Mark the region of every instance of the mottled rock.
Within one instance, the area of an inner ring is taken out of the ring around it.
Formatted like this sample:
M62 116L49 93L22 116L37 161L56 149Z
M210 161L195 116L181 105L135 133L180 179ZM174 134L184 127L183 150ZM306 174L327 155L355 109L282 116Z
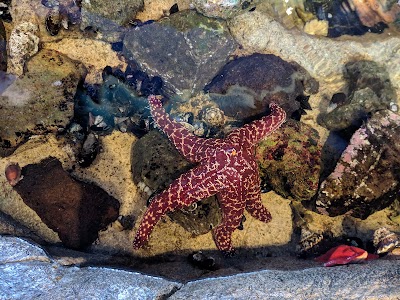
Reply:
M14 237L6 237L0 236L0 295L6 299L101 299L164 299L182 286L182 284L157 277L145 275L139 273L103 267L65 267L46 254L45 250L36 245ZM64 257L64 261L75 259L70 257Z
M265 114L270 102L277 102L287 113L290 117L295 112L308 107L308 97L304 95L304 91L315 94L318 90L318 83L301 67L296 63L290 63L283 60L279 56L264 54L254 54L252 55L238 58L228 63L212 81L211 83L206 86L205 91L210 93L210 97L216 102L226 115L242 120L248 118Z
M37 164L26 165L22 170L24 177L14 188L23 199L25 203L35 211L47 226L57 232L61 240L65 246L79 249L90 245L96 240L99 230L105 229L107 225L117 219L120 205L118 201L96 185L75 180L63 169L60 162L56 159L50 157Z
M357 264L344 267L326 268L317 267L291 271L281 270L266 270L250 273L244 273L231 276L212 278L188 282L168 299L174 300L197 299L271 299L275 300L303 298L312 300L323 299L339 299L351 297L355 299L376 298L396 299L398 297L400 281L400 265L399 261L376 260L365 264Z
M24 68L26 60L28 59L38 52L39 42L38 32L39 28L36 24L29 22L24 22L14 26L9 39L9 69L8 71L19 76L24 73Z
M135 183L142 187L150 194L156 194L164 189L182 174L188 171L193 166L185 160L168 140L167 138L157 131L151 131L134 144L132 148L132 172ZM170 213L169 217L190 232L196 235L207 233L220 222L221 218L218 205L214 196L200 201L187 208Z
M113 42L118 41L121 36L123 30L120 26L128 25L129 21L134 20L137 13L139 11L143 8L143 0L135 0L133 1L127 0L107 1L101 0L92 0L88 1L82 1L81 14L81 18L82 18L80 26L82 30L88 29L101 32L101 38Z
M49 132L57 132L63 129L69 123L73 116L73 103L77 85L84 76L86 72L85 68L79 63L71 60L55 51L47 50L42 50L27 63L27 71L25 75L10 82L0 95L0 110L3 117L0 120L0 155L11 151L22 142L24 142L29 136Z
M358 128L361 124L370 114L382 109L388 109L391 102L395 102L397 97L396 92L391 83L388 73L385 68L372 61L361 60L345 64L345 74L344 76L347 81L348 87L348 99L343 103L338 103L332 99L331 106L335 108L328 113L320 116L318 122L329 130L340 130L345 129L351 126Z
M169 88L174 92L181 94L185 92L190 94L201 90L207 82L211 80L222 66L227 62L229 56L235 48L236 44L230 35L224 22L216 20L211 20L192 11L185 11L171 15L168 19L164 19L159 23L146 24L129 30L124 39L124 54L127 59L136 61L142 69L152 76L160 76Z
M85 14L97 15L103 19L107 19L112 21L119 25L126 25L129 21L134 19L138 11L140 11L143 7L143 0L120 0L109 2L111 1L97 0L90 0L88 1L82 1L82 22L85 22ZM93 26L93 24L90 25Z
M7 69L7 56L6 39L6 35L5 28L3 24L2 20L0 20L0 71L6 71Z
M262 182L266 183L276 192L284 197L291 197L296 200L310 200L315 194L318 188L321 158L321 150L322 146L319 142L319 133L308 125L298 121L292 120L288 120L280 129L274 132L259 143L256 149L256 156L260 169L260 175Z
M355 217L364 219L371 214L388 206L399 196L400 166L400 150L398 142L399 138L398 128L400 124L400 116L388 110L383 110L374 114L370 120L353 134L349 145L343 153L335 169L321 185L316 203L318 212L334 216L346 213Z
M230 19L228 23L230 30L236 41L246 49L247 53L252 52L269 53L278 55L283 59L289 61L296 61L309 72L312 77L323 83L334 84L342 84L343 76L343 65L357 57L367 57L372 60L385 67L389 75L393 85L398 88L400 85L400 52L392 49L398 49L400 38L397 34L385 35L373 35L366 39L324 39L306 34L295 30L287 30L278 21L268 14L258 9L254 11L242 14Z
M258 1L249 0L251 1L237 0L195 0L191 2L196 9L198 11L208 17L227 19L239 14L244 11L249 10L255 7L252 3Z

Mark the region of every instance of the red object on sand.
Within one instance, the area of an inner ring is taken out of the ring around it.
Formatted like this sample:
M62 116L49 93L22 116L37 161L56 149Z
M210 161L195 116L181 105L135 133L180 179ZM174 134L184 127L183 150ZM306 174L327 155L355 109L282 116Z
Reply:
M325 267L328 267L338 265L342 265L352 263L357 263L366 260L378 259L379 255L371 254L364 250L360 248L352 246L346 245L340 245L336 247L331 249L326 253L314 259L319 262L323 262Z

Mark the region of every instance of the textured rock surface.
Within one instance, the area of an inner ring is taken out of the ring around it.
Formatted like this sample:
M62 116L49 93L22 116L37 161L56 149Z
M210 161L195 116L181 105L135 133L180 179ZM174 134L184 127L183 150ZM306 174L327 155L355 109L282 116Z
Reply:
M97 267L64 267L60 263L69 259L68 257L59 257L55 260L39 247L18 238L0 236L0 294L7 299L67 299L71 298L88 299L235 299L291 299L296 298L319 299L339 299L343 298L360 299L372 298L387 299L395 299L399 296L400 276L400 260L378 260L362 264L328 268L317 267L297 270L267 270L221 277L216 277L188 282L183 284L178 282L128 271Z
M110 44L99 40L94 40L82 38L63 38L63 39L55 42L43 44L43 48L57 51L70 58L70 59L79 61L84 64L88 71L85 81L87 83L101 83L102 79L101 74L103 69L107 66L115 68L126 69L126 64L121 57L119 57L115 51L113 51Z
M279 194L285 197L289 196L296 200L309 200L314 196L318 189L320 166L321 160L320 158L322 145L319 142L319 136L316 130L305 124L298 121L288 120L282 127L261 141L256 149L256 157L259 163L261 179L275 191Z
M143 8L143 0L117 0L112 2L101 0L90 0L88 1L82 1L82 22L86 28L86 26L94 26L99 25L106 19L110 20L114 22L119 25L125 25L131 20L135 18L137 12ZM88 15L96 16L102 19L99 23L100 24L87 22L88 21L84 18Z
M128 31L124 39L124 56L130 60L135 60L145 72L153 76L161 76L168 87L178 94L185 92L191 93L202 89L226 62L236 45L223 22L215 20L210 20L192 11L187 11L174 14L160 23L153 23L134 28Z
M378 42L372 43L366 38L354 40L347 40L323 39L307 35L300 32L287 30L277 21L273 20L268 14L256 10L252 12L245 13L234 18L229 21L229 27L234 38L249 52L271 53L279 56L285 60L299 62L315 79L329 83L334 83L343 80L342 69L344 64L354 59L354 57L368 57L372 60L385 67L389 74L391 81L395 87L400 88L400 53L399 49L400 39L397 35L383 36L372 36Z
M162 299L182 286L182 284L151 276L142 275L138 273L108 268L94 267L79 268L75 267L63 267L49 258L41 248L17 238L0 236L0 295L6 299L122 299Z
M63 129L70 121L73 116L73 100L76 88L80 80L84 77L86 70L79 62L73 61L55 51L49 50L42 50L27 63L27 73L13 82L4 90L0 96L1 111L2 117L0 121L0 154L8 149L12 150L16 146L27 139L31 135L49 132L56 132Z
M101 39L114 42L119 40L122 35L123 29L120 25L127 25L130 21L135 19L137 12L143 8L143 0L136 0L132 1L122 0L111 1L97 0L91 0L87 1L82 1L81 16L82 20L80 24L81 30L89 29L95 32L100 32Z
M6 71L7 69L7 57L6 38L6 33L5 28L1 19L0 20L0 71Z
M400 262L382 261L375 261L367 264L353 265L330 268L315 268L296 271L286 271L266 270L258 272L241 274L224 278L213 278L191 282L187 284L168 299L272 299L335 299L346 298L356 299L377 298L396 299L400 291Z
M253 6L250 5L251 2L258 2L251 0L252 1L236 0L193 0L192 4L198 11L206 16L210 17L226 19L230 18L244 11L251 9Z
M372 61L361 60L345 64L345 77L347 81L348 89L348 98L346 103L339 103L334 110L320 117L320 123L329 130L341 130L352 126L357 128L361 125L362 121L365 121L369 115L379 110L389 108L391 102L396 103L396 92L392 86L387 71L376 63Z
M11 33L9 40L9 55L10 53L9 62L9 72L21 76L24 72L25 61L32 56L38 52L39 43L38 30L39 30L37 25L33 23L29 22L23 22L14 27Z
M349 145L343 153L335 169L321 185L316 205L319 212L334 216L346 213L355 217L364 219L372 213L388 206L399 195L400 167L400 150L398 142L399 134L400 116L388 110L384 110L374 114L370 120L353 134Z
M275 102L281 106L289 116L301 108L301 101L307 101L303 93L305 89L310 93L316 93L318 90L318 83L308 75L306 71L297 64L287 62L278 57L273 55L254 54L249 56L241 57L226 64L216 77L206 86L205 91L210 93L210 97L216 102L226 115L234 117L241 120L252 117L264 114L268 107L269 103Z
M44 222L52 229L57 232L61 240L66 247L77 248L82 248L90 245L98 236L98 231L106 228L108 224L116 220L119 214L119 202L96 185L77 181L69 176L67 172L63 170L60 162L54 158L49 158L37 164L25 166L22 171L24 177L14 188L20 195L28 206L35 210Z

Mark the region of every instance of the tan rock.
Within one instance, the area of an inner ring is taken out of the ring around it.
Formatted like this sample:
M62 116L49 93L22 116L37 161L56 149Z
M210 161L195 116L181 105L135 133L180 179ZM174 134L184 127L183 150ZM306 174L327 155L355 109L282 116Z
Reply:
M96 83L102 83L102 79L101 74L104 67L109 66L125 70L126 66L126 62L113 51L110 44L102 41L82 38L65 38L57 42L45 43L43 46L44 49L51 49L62 53L72 59L80 61L85 65L88 70L88 73L86 77L86 82L93 84Z

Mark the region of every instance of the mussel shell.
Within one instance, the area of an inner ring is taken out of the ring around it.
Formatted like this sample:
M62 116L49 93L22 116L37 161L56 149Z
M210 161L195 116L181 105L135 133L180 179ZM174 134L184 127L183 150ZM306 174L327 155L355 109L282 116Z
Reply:
M46 16L45 22L46 28L49 34L53 36L57 35L59 32L61 28L62 23L62 19L59 6L55 6L49 10Z

